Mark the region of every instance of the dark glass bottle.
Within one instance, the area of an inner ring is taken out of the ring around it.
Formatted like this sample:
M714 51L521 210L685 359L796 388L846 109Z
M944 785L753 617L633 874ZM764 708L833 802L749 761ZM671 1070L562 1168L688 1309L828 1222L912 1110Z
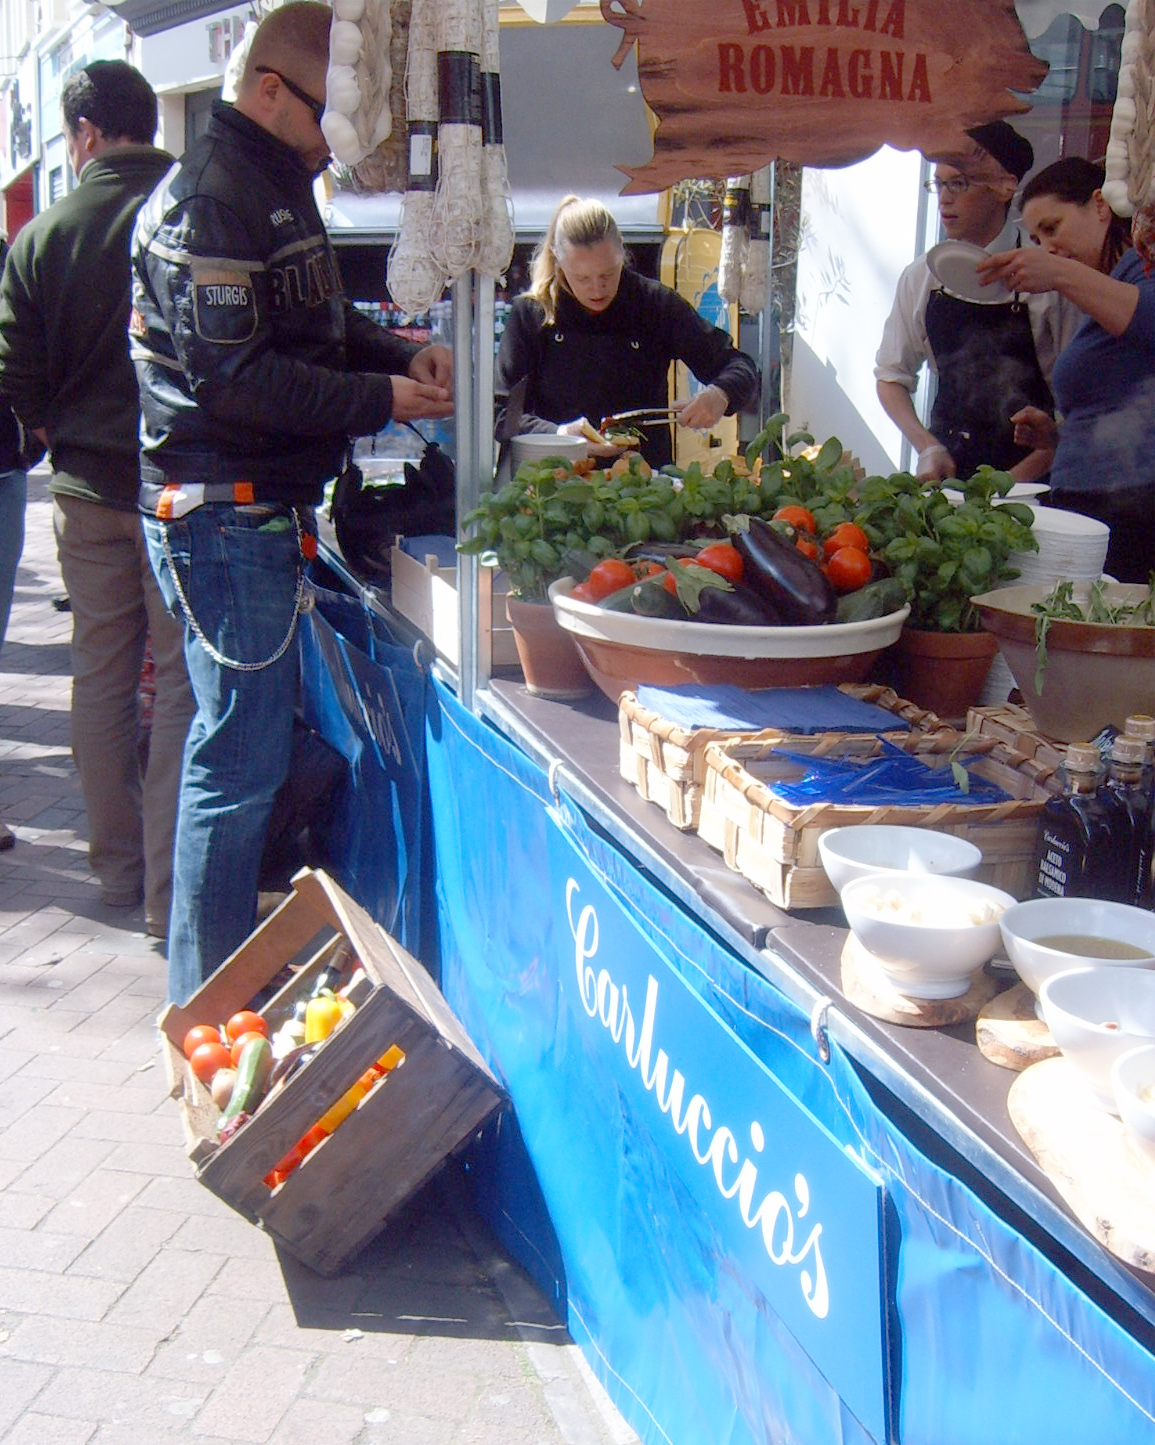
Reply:
M1123 890L1120 895L1121 901L1137 904L1148 895L1151 858L1150 799L1144 787L1143 770L1147 747L1142 739L1124 735L1117 736L1112 745L1107 778L1100 786L1100 794L1113 813L1112 829L1114 854L1119 858L1123 876Z
M1067 747L1065 760L1059 771L1063 793L1046 801L1040 816L1035 867L1035 895L1041 897L1070 896L1129 901L1129 895L1123 876L1127 860L1118 858L1113 830L1113 811L1098 791L1103 778L1102 758L1095 743L1071 743Z
M1144 803L1146 811L1148 842L1148 857L1139 898L1140 906L1149 907L1155 906L1155 822L1151 813L1155 807L1155 716L1144 714L1131 714L1125 719L1123 732L1125 736L1141 739L1144 745L1144 757L1142 779Z

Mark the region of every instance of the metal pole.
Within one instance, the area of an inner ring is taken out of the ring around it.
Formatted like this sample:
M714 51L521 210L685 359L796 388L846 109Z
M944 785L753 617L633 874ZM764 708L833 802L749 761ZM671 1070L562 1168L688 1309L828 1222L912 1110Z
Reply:
M759 315L759 360L762 382L760 401L759 430L764 426L770 417L780 409L781 397L772 395L770 380L775 362L780 361L780 341L773 298L774 251L775 241L774 214L774 202L776 183L776 164L772 163L770 169L770 184L769 241L770 249L769 292L766 302Z
M472 334L473 290L473 273L469 272L451 283L455 392L455 464L457 513L460 518L470 509L477 490L477 459L475 442ZM475 692L477 621L477 575L479 570L476 557L457 554L458 627L460 644L458 690L463 704L472 710Z
M475 278L475 299L473 341L473 404L475 468L468 489L470 507L475 506L480 492L490 488L494 479L495 459L494 426L494 342L495 286L493 277L477 274ZM476 639L472 654L472 674L467 683L471 696L488 685L492 665L493 569L475 565L476 591Z

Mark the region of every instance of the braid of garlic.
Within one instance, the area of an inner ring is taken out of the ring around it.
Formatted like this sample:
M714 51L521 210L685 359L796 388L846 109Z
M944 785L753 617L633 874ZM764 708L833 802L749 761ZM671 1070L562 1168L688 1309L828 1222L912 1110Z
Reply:
M769 303L770 287L771 234L772 225L770 167L766 166L753 173L751 180L748 220L749 236L738 301L747 315L757 315Z
M728 303L738 302L741 283L741 274L748 241L746 212L748 204L750 177L746 175L727 177L723 201L722 238L719 266L718 287L721 298Z
M498 0L481 0L482 8L482 185L483 207L481 247L476 266L482 274L496 278L503 276L512 260L515 239L511 197L504 146L501 109Z

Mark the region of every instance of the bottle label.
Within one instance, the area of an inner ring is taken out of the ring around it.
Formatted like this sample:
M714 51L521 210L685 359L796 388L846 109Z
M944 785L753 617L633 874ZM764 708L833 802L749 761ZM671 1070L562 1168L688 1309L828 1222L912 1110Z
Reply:
M1036 895L1041 896L1066 896L1070 885L1071 869L1071 849L1070 840L1062 837L1044 825L1040 835L1039 858L1036 882Z

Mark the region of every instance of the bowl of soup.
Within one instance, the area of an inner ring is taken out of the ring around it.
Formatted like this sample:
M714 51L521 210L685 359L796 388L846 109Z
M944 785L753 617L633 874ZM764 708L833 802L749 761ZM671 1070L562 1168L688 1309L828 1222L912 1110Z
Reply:
M1055 974L1079 967L1106 966L1125 968L1155 969L1155 913L1128 904L1086 898L1055 898L1024 901L1007 910L1000 919L1003 948L1020 977L1037 997L1046 979Z

